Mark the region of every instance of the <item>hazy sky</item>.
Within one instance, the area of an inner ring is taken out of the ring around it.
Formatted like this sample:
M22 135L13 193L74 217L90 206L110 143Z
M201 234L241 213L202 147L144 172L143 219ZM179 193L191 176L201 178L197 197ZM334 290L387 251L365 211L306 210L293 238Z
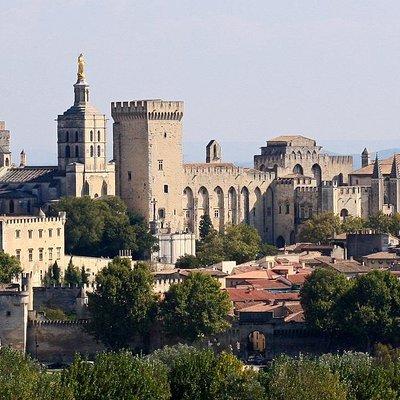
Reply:
M373 150L400 146L400 3L396 1L306 1L221 1L217 0L187 1L121 1L16 1L0 0L0 120L5 120L12 133L13 151L27 150L29 163L52 164L56 162L56 117L69 107L73 100L73 84L76 79L76 57L82 51L85 55L92 102L110 118L110 102L150 98L185 100L185 157L191 160L204 158L203 146L212 138L222 141L224 158L251 162L253 156L268 138L284 133L301 134L315 138L328 149L339 153L360 152L365 144ZM110 150L112 133L111 120L109 124Z

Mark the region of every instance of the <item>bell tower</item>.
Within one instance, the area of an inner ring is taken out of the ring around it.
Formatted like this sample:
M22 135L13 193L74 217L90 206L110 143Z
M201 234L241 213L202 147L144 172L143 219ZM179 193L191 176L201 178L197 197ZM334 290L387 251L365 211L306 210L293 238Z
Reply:
M77 80L74 86L74 103L70 108L57 118L58 150L58 169L66 174L66 189L64 195L99 197L105 195L114 195L115 189L114 164L106 162L106 117L89 102L90 93L85 74L85 60L81 53L77 61Z

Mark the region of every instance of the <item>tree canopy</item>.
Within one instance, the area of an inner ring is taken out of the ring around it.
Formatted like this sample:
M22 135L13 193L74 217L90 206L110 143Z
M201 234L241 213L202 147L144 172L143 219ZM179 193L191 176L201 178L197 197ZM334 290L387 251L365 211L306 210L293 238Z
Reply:
M336 334L354 341L360 346L367 348L378 341L400 343L400 326L398 322L400 318L400 282L388 271L375 270L364 275L358 277L350 282L338 273L329 270L315 270L306 281L301 291L301 301L304 309L306 321L313 327L323 332Z
M257 374L249 369L245 369L243 364L237 358L230 354L224 352L218 355L211 351L182 345L170 347L164 347L163 349L155 351L150 357L164 364L167 368L171 392L171 398L174 400L201 400L205 399L222 400L264 400L264 391L257 379Z
M161 305L161 313L164 323L166 332L170 335L183 338L192 341L199 338L220 332L229 327L227 316L231 306L228 294L220 289L220 284L215 278L200 272L190 273L188 278L181 283L172 285L167 293L165 293L165 298Z
M312 328L329 333L333 333L338 329L337 320L336 309L339 298L346 292L350 284L344 275L332 269L323 269L321 268L314 271L306 280L301 290L301 303L304 310L306 321Z
M19 260L14 256L8 254L3 251L0 251L0 283L10 283L13 278L18 277L18 275L22 273L22 269Z
M325 213L315 214L301 225L300 230L299 237L301 241L315 243L327 243L329 239L333 237L335 233L341 233L341 227L340 218L332 212L323 212Z
M117 258L96 275L96 290L88 295L88 309L91 315L91 321L89 325L89 331L109 348L118 349L126 346L134 339L141 336L148 328L156 314L156 296L153 292L153 277L146 263L140 262L132 268L130 260Z
M142 259L148 257L156 245L156 239L150 233L142 218L128 212L125 203L117 197L108 197L93 200L87 196L79 198L70 197L64 198L52 206L51 215L64 210L67 214L67 220L65 228L66 244L66 251L71 254L93 256L114 257L118 255L119 250L131 250L136 259Z
M197 257L201 266L208 266L226 260L232 260L241 263L252 260L257 258L261 250L261 239L256 229L246 224L241 224L237 225L228 225L224 233L219 233L214 230L209 233L205 238L197 243Z

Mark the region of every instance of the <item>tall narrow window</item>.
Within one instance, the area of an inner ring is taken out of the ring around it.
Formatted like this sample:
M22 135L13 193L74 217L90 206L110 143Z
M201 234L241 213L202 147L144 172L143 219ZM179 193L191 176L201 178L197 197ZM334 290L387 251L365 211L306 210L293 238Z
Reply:
M90 131L90 141L93 141L93 131Z
M94 150L93 146L90 146L90 157L93 157L94 155Z
M69 133L67 130L65 140L67 142L69 142Z
M49 261L52 261L53 259L53 248L48 248L48 257Z
M97 147L97 156L100 157L101 153L101 148L99 144Z
M9 202L9 213L12 214L16 211L15 210L14 202L15 201L11 200Z
M132 172L130 171L128 171L128 180L131 181L132 177Z
M97 141L100 142L101 140L101 134L99 130L97 133Z
M78 158L79 156L79 148L77 145L75 148L75 158Z
M168 185L164 185L164 193L168 193L169 191Z
M76 130L75 135L75 142L78 142L79 140L78 130L77 132Z
M65 157L68 158L70 157L70 147L68 144L65 149Z
M158 160L158 170L161 171L163 170L163 160Z

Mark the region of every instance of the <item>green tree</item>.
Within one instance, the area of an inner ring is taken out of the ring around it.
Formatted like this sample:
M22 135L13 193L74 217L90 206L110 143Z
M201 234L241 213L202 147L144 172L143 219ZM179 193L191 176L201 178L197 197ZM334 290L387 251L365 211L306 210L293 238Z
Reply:
M46 285L59 285L61 282L61 270L58 265L57 261L55 261L53 265L49 267L47 272L46 272L44 277L43 282Z
M302 308L303 306L306 321L311 327L317 330L329 333L335 333L340 329L341 325L337 318L341 318L337 315L342 311L337 309L338 301L344 293L346 293L350 284L343 274L341 274L331 269L317 269L307 278L300 292Z
M205 214L200 217L199 230L199 235L201 240L205 239L208 235L214 231L213 225L210 216L207 214Z
M382 233L389 233L392 231L393 225L393 220L391 216L385 214L380 211L376 214L370 216L367 223L368 227Z
M70 285L74 285L79 286L82 284L82 280L81 273L79 269L73 265L72 258L72 256L70 260L64 274L64 283Z
M150 259L151 253L158 250L158 241L156 237L150 233L148 226L146 222L143 217L135 213L128 211L128 215L130 223L134 228L136 236L137 249L132 251L132 255L135 260L141 260Z
M361 230L366 227L366 221L360 217L358 217L348 216L341 224L341 231L347 233L353 233Z
M182 255L184 256L179 257L175 264L176 269L177 268L184 268L188 269L197 268L200 266L200 261L196 256L188 254Z
M302 224L300 228L300 232L299 236L301 241L315 243L327 243L329 239L335 235L333 234L341 233L341 227L340 218L332 212L325 212L320 214L316 214Z
M49 375L35 362L21 352L7 347L0 348L0 398L3 400L74 400L71 392L66 388L62 388L60 381L60 376L56 373Z
M328 400L347 400L347 386L345 382L341 382L338 374L331 372L329 367L315 360L304 358L292 359L285 357L280 357L274 360L267 370L261 373L260 379L267 393L266 399L271 400L317 400L321 399Z
M235 357L231 354L223 353L219 355L214 354L211 350L198 349L187 346L179 345L171 347L165 347L161 350L156 351L149 357L161 361L167 367L171 391L171 398L175 400L201 400L205 399L222 400L264 400L264 391L257 379L257 374L251 370L245 369L243 364Z
M82 266L80 272L80 279L82 287L84 285L90 284L89 283L89 273L87 273L84 266Z
M399 324L400 316L400 283L396 277L387 271L374 270L368 274L358 277L355 282L341 298L338 303L338 307L341 313L341 325L346 333L350 334L358 341L363 341L367 345L381 341L398 341L400 337L400 328Z
M224 239L224 243L226 258L228 260L233 260L240 264L252 260L256 259L259 253L261 244L261 239L257 230L254 228L246 224L240 224L238 225L231 225L227 227Z
M141 258L149 255L156 246L156 239L150 233L143 220L133 214L129 213L124 202L117 197L112 196L99 199L93 199L87 197L75 198L71 197L63 198L53 206L50 214L55 215L61 211L65 211L68 216L65 228L66 242L66 251L71 254L93 256L115 257L120 250L131 250L133 254Z
M62 380L63 386L68 387L74 395L74 399L101 400L137 400L141 399L152 400L166 400L170 399L170 392L166 367L161 363L153 359L139 358L126 351L117 353L112 352L99 354L93 364L90 364L85 360L79 357L75 358L74 362L62 374Z
M346 352L340 355L326 354L319 358L319 363L328 366L331 371L339 376L341 382L347 383L348 395L348 400L368 400L372 399L389 400L398 398L396 388L393 379L397 374L393 367L395 366L391 359L385 366L378 360L365 353L358 353Z
M277 247L271 244L265 243L263 245L262 243L260 250L259 257L272 256L274 256L278 254L279 252Z
M22 273L22 269L19 261L15 256L11 256L3 251L0 251L0 283L11 283L12 279L18 277Z
M203 240L198 243L197 256L201 265L205 266L214 264L226 260L232 260L241 263L256 259L259 254L261 246L261 240L257 230L246 224L240 224L238 225L230 225L226 228L225 233L218 233L214 231L207 235Z
M165 299L161 305L161 314L163 318L166 332L170 335L183 338L192 341L201 337L214 334L222 331L229 327L227 316L231 306L228 294L220 289L220 283L211 276L198 272L190 274L188 278L183 282L179 284L173 284L165 295Z
M203 266L207 266L226 260L225 245L224 234L213 232L201 241L198 242L196 254L200 264Z
M147 264L140 262L131 269L131 262L127 259L116 258L105 268L96 275L96 290L88 295L88 308L91 315L91 322L88 329L96 338L100 340L109 348L118 349L127 346L136 337L143 335L148 329L156 313L156 297L153 291L153 277Z

